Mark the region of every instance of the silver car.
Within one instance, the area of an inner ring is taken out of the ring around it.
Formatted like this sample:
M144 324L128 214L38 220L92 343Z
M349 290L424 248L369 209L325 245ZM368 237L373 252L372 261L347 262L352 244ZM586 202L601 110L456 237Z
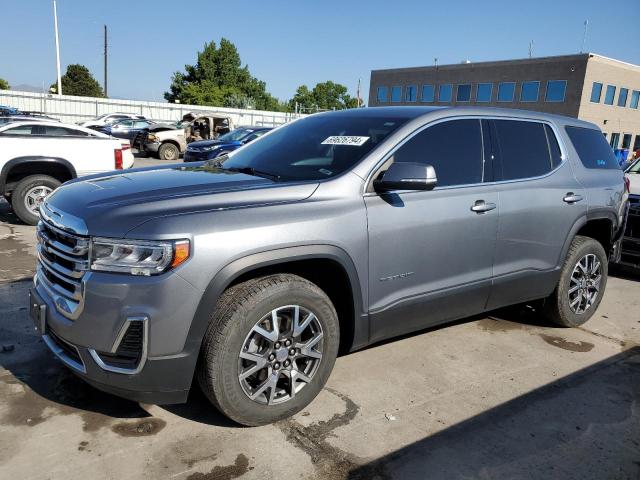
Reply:
M73 372L102 390L149 403L184 403L195 379L215 407L242 425L262 425L293 415L310 403L326 383L339 351L351 351L388 338L509 305L532 301L550 321L569 327L581 325L594 315L606 288L608 259L617 257L628 202L623 175L603 135L595 125L574 119L526 111L481 108L388 107L347 110L313 115L274 130L221 161L166 166L72 180L54 192L42 206L38 235L38 265L30 300L31 317L47 345Z

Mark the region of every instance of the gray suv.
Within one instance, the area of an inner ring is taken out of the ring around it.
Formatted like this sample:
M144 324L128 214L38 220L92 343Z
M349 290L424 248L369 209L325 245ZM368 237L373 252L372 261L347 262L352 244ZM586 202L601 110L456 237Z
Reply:
M41 207L37 272L30 294L30 313L47 346L74 372L99 389L146 403L185 402L194 377L210 401L227 416L244 425L265 424L290 416L309 404L326 383L339 351L351 351L388 338L508 305L534 301L552 322L569 327L581 325L594 314L606 288L608 259L617 257L628 195L613 153L597 126L574 119L512 109L389 107L358 109L312 115L288 124L217 161L149 168L72 180L54 192Z

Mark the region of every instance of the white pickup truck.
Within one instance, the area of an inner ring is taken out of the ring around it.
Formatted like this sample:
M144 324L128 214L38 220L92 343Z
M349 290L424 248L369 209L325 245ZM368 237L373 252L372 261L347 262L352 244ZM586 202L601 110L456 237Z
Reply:
M111 137L84 127L56 122L30 121L21 121L0 126L0 193L11 203L14 213L25 223L35 225L39 219L38 209L44 198L65 181L81 176L129 168L133 166L134 158L128 141Z

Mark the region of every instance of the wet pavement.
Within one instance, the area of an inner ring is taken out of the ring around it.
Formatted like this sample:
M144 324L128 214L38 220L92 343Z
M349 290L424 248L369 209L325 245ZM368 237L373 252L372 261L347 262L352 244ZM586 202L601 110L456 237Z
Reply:
M21 226L0 200L0 478L49 479L173 478L178 479L390 479L495 479L636 479L640 478L640 275L620 271L608 281L607 291L598 312L583 329L561 329L545 324L534 310L523 308L507 309L405 337L340 357L326 388L308 408L291 419L266 427L242 428L222 417L195 388L187 404L171 406L137 404L97 391L74 376L55 359L31 329L26 307L26 295L34 265L34 227Z

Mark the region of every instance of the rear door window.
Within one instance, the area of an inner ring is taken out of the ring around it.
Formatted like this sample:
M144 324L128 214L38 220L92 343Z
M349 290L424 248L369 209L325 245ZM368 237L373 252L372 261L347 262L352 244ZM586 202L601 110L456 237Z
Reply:
M610 146L600 130L580 127L568 126L565 129L582 163L586 168L601 169L619 169L620 167Z
M537 122L509 120L493 120L493 137L494 154L499 160L495 168L496 180L513 180L531 178L543 175L549 172L554 168L551 157L549 144L544 124Z
M393 156L393 162L414 162L432 165L436 173L438 187L481 183L483 179L483 164L481 123L479 119L465 119L442 122L427 128L414 136L398 149Z

